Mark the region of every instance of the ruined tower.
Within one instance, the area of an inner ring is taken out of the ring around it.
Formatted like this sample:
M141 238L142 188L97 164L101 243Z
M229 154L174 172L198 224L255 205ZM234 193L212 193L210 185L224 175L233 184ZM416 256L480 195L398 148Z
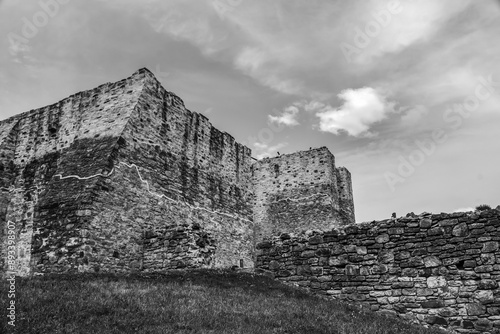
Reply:
M335 168L335 158L325 146L321 148L284 155L272 158L266 158L255 163L252 168L253 174L255 203L254 204L254 220L257 238L260 238L285 232L298 232L303 230L314 229L326 230L339 226L355 222L351 180L349 171L343 167Z

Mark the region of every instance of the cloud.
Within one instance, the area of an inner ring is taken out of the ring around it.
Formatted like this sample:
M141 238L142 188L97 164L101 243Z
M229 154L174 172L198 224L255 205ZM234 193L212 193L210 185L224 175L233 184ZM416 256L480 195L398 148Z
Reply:
M285 79L285 76L275 69L277 65L275 61L280 57L276 54L276 50L271 50L254 47L245 47L240 51L239 51L234 61L235 68L256 79L262 84L282 93L289 94L297 94L304 88L301 82L295 79Z
M373 63L374 57L379 57L389 53L398 53L415 44L428 40L436 34L450 18L467 9L472 0L452 0L434 1L430 0L412 1L392 1L376 0L364 10L357 8L359 14L352 29L350 38L345 41L362 48L353 60L359 63Z
M371 87L364 87L359 89L350 89L344 90L337 96L344 101L342 106L338 108L334 108L329 105L323 105L317 113L316 111L316 115L320 120L319 129L324 132L329 132L337 135L342 131L346 131L349 135L357 137L364 136L373 136L373 133L367 132L373 124L381 121L388 117L390 113L394 112L394 102L388 102L384 96Z
M287 144L289 143L279 143L275 145L271 146L269 146L269 144L259 142L255 142L253 145L255 149L255 157L258 159L262 159L266 157L276 156L279 149L283 148L289 145Z
M422 105L418 105L413 108L407 109L405 113L401 118L401 121L402 125L407 127L416 125L424 116L428 114L429 110L424 106Z
M310 112L314 112L323 109L325 106L325 104L315 100L312 100L308 102L303 102L303 107L305 111Z
M367 72L380 68L380 62L391 62L392 58L418 42L430 40L453 17L466 9L471 0L445 0L438 2L431 0L400 2L401 12L394 16L377 37L371 38L369 46L361 50L360 61L356 66L347 67L339 45L343 42L353 44L357 29L365 30L367 24L380 16L381 11L387 10L388 4L386 0L375 0L368 2L315 2L308 4L298 1L255 2L249 1L197 1L173 0L166 2L147 0L140 3L130 0L107 0L106 5L110 3L117 8L127 8L132 14L142 16L155 31L175 39L185 41L197 47L204 56L233 65L234 69L252 78L261 85L281 93L311 99L331 98L331 92L362 84L351 75L357 68ZM365 80L364 84L375 85Z
M268 116L269 121L276 124L281 125L288 126L292 127L300 124L296 119L298 115L299 111L298 107L292 105L285 108L282 114L277 116L269 115Z

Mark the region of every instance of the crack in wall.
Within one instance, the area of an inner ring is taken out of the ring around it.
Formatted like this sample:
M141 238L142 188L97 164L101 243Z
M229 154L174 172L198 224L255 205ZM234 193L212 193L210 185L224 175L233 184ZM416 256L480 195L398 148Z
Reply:
M128 164L124 162L119 163L129 168L134 168L142 183L146 184L146 189L149 193L158 198L162 199L166 199L172 202L185 205L195 210L203 210L207 212L228 217L231 218L240 220L251 223L253 225L252 221L238 216L218 211L213 211L203 207L198 206L194 206L186 202L174 199L162 194L151 191L149 181L145 180L139 170L138 166L135 164ZM62 180L63 179L75 178L79 180L88 180L100 176L105 177L109 177L114 173L114 168L108 173L97 173L89 176L83 177L75 174L71 175L64 176L61 174L57 174L53 177L58 177ZM116 168L120 168L120 166L116 166Z

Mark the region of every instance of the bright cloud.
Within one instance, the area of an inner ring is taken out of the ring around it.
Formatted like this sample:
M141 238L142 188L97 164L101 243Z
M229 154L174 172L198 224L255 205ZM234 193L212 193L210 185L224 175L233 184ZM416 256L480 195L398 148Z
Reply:
M368 131L373 124L379 122L388 117L389 113L394 112L394 102L388 102L384 96L371 87L365 87L358 89L348 89L341 92L338 96L344 102L342 106L338 108L334 108L329 105L324 105L316 115L320 119L319 128L321 131L339 134L342 130L347 132L349 135L357 137L362 136L369 136L374 135Z
M299 121L298 123L297 118L299 111L299 109L295 106L289 106L284 109L284 110L282 114L277 116L269 115L268 116L269 121L276 124L281 125L293 127L294 126L299 125Z
M359 63L372 63L374 59L388 53L397 53L418 42L424 41L432 37L443 25L450 18L466 9L472 1L464 0L459 1L447 0L440 1L424 0L416 2L412 1L390 1L378 0L371 3L357 18L349 35L350 39L343 41L356 49L355 55L352 60Z

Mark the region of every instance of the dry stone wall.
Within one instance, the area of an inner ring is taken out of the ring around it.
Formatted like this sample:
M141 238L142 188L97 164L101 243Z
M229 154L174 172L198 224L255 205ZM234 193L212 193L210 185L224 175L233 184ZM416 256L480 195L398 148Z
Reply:
M287 283L305 287L316 293L330 296L365 305L370 309L400 316L427 324L443 326L464 333L500 332L500 217L500 210L491 210L473 213L432 214L369 223L355 224L329 231L308 231L300 235L283 234L257 244L256 269Z

